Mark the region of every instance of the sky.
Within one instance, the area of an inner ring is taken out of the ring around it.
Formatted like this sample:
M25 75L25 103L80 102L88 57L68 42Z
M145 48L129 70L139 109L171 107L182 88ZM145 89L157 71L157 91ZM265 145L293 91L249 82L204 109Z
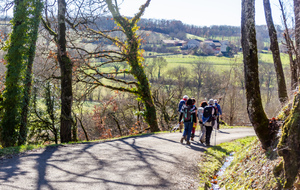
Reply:
M145 11L144 15L141 17L144 18L167 19L168 20L181 20L185 24L200 26L223 25L240 26L241 22L241 0L151 0L149 7ZM124 0L121 6L120 5L121 10L120 11L122 15L127 16L133 16L138 10L141 5L147 1L145 0ZM263 5L263 0L256 0L256 25L266 25ZM278 0L270 0L274 24L281 25L281 12L278 4ZM291 8L293 0L282 0L287 3L287 7Z

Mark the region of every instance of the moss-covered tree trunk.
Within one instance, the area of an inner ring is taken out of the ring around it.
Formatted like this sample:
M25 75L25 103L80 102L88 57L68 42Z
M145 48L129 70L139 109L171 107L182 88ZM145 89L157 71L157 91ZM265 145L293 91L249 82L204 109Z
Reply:
M300 177L300 94L297 94L294 99L294 100L291 112L284 125L282 131L282 136L278 145L278 151L279 155L283 157L284 161L284 168L285 178L286 180L284 186L285 189L291 189L296 179L296 176Z
M28 113L31 95L32 79L32 68L35 55L37 36L38 38L38 32L41 14L41 13L43 6L42 2L39 0L34 0L33 3L33 16L30 21L29 25L31 30L29 34L30 42L29 41L28 59L26 63L26 69L24 86L24 90L22 103L21 116L21 122L19 132L18 146L19 145L25 144L27 136L27 130L28 132L27 125Z
M300 70L300 0L294 0L294 8L295 24L295 43L297 54L296 52L297 57L298 58L296 58L299 70Z
M73 122L72 117L72 103L73 99L72 88L72 63L67 53L66 48L66 25L65 20L66 8L66 4L65 0L58 0L58 37L57 39L58 61L60 65L61 73L61 117L60 134L62 143L68 142L72 141L71 130Z
M7 48L7 53L5 57L7 63L7 67L5 84L5 88L3 96L4 100L3 104L4 114L3 118L1 122L1 142L3 147L7 147L15 145L18 139L18 128L20 123L20 119L22 88L21 84L22 82L22 77L24 66L24 62L26 55L27 47L26 49L28 27L27 22L28 17L27 4L24 0L14 0L14 14L12 22L13 24L12 32L10 38L10 42Z
M259 84L258 65L257 46L255 24L255 0L242 0L242 18L241 25L242 39L241 39L243 51L244 72L247 103L247 109L250 120L260 141L261 141L263 148L268 148L271 144L273 137L271 132L268 128L268 119L264 111L262 104Z
M120 15L117 5L113 4L111 0L106 0L109 9L113 16L115 21L123 28L123 31L127 38L125 43L127 46L124 52L126 58L128 63L131 67L130 73L135 77L138 82L137 87L137 94L141 99L146 109L144 114L146 122L149 124L151 132L159 131L157 120L156 110L150 88L150 85L142 64L143 60L140 50L140 39L136 33L137 27L137 23L143 13L145 9L149 4L151 0L149 0L140 8L140 12L138 13L130 20Z
M277 37L277 33L273 22L271 8L269 0L264 0L264 8L265 16L269 32L270 41L271 43L270 48L272 52L274 64L275 69L277 78L278 92L279 99L282 105L284 105L288 100L288 96L287 92L285 79L281 61L279 47Z
M131 57L127 60L132 64L132 73L136 78L139 82L138 87L138 94L142 100L146 109L145 114L145 119L148 124L149 124L151 132L155 132L159 131L157 120L156 112L156 108L155 108L153 99L151 93L149 82L147 77L141 64L136 56Z

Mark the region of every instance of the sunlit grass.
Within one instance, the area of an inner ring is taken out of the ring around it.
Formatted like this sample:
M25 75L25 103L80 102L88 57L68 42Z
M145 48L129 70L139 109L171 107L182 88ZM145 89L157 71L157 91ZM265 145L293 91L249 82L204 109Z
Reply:
M234 140L236 141L222 143L216 146L210 147L209 147L205 153L205 154L201 159L198 165L199 166L200 178L200 185L199 189L204 189L205 183L209 184L210 180L222 165L223 165L225 157L230 155L229 154L232 152L237 152L244 149L244 148L248 146L258 138L255 137L248 137L240 139Z
M35 149L43 148L47 146L43 145L25 145L13 147L3 148L0 144L0 157L6 156L10 156L21 153L27 151Z

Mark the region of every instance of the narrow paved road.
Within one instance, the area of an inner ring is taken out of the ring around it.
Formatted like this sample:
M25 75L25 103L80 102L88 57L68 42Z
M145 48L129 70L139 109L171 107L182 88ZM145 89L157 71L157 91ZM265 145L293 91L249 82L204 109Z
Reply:
M182 134L177 132L122 139L98 143L88 143L48 148L29 152L23 155L9 159L0 160L0 190L108 190L124 190L185 189L197 189L198 182L197 177L197 161L207 148L198 142L199 137L196 135L196 141L189 146L180 144L179 141ZM246 136L253 136L255 134L252 128L243 128L239 129L227 129L217 134L217 144ZM215 133L213 132L211 144L215 143Z

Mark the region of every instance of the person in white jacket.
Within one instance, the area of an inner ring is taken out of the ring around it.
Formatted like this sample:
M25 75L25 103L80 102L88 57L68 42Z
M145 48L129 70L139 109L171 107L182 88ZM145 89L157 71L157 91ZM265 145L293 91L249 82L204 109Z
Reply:
M206 128L203 124L202 121L203 111L205 106L206 107L208 105L206 101L202 101L204 102L201 102L200 107L199 106L197 114L199 123L201 128L200 141L203 144L205 142Z

